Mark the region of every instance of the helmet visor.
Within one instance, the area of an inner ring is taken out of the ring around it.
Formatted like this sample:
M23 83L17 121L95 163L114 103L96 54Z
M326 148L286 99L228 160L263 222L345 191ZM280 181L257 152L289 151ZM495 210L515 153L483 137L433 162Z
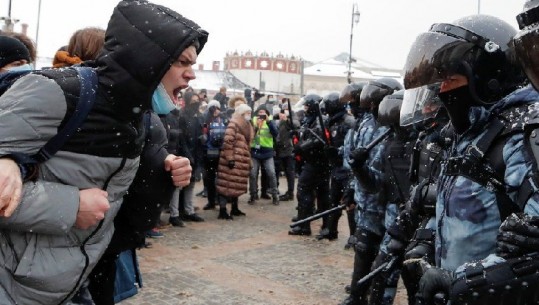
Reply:
M539 25L533 26L523 30L514 38L515 52L522 67L528 78L536 90L539 90L539 47L536 45L539 40Z
M439 91L439 84L435 84L433 85L428 85L417 88L409 89L404 92L403 104L400 113L400 126L407 126L419 124L435 117L442 106L441 100L437 98Z
M458 38L441 33L435 32L427 32L419 35L414 42L408 55L404 70L404 85L406 89L410 89L441 82L451 75L459 72L462 60L466 52L475 46L474 44Z

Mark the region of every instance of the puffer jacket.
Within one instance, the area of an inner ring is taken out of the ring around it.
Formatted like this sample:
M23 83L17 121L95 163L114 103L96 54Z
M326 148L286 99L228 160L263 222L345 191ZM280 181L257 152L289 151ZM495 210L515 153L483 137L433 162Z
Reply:
M182 16L166 8L143 1L122 1L116 7L109 22L104 48L95 62L84 64L96 68L99 87L96 93L96 103L78 132L49 160L39 165L39 174L37 180L24 183L21 203L10 218L0 217L0 304L63 304L72 297L104 252L114 231L113 220L122 203L122 198L135 177L143 144L142 113L151 108L151 95L168 69L184 50L196 40L200 42L199 52L207 40L207 33ZM13 152L34 154L57 132L74 111L78 90L68 90L80 84L73 69L54 69L36 73L32 73L17 80L0 98L0 157ZM79 189L100 188L107 191L110 208L101 222L87 231L74 228L79 207Z
M232 118L227 126L223 145L221 150L218 168L217 179L217 190L219 194L229 197L238 197L247 192L251 162L250 144L253 138L254 132L252 125L242 117L236 114ZM228 167L229 161L234 161L234 168Z

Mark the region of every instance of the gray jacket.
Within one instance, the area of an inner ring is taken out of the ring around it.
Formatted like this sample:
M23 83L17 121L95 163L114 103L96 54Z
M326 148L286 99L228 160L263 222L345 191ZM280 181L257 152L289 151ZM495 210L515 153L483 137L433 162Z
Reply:
M142 148L141 113L151 107L151 96L164 74L185 48L195 40L199 40L201 51L208 34L191 21L166 8L143 1L121 1L114 10L107 31L105 46L97 61L85 64L97 68L99 86L95 105L78 132L48 161L39 165L39 175L36 181L24 183L22 200L12 217L0 217L0 304L62 304L71 298L106 249L114 230L113 221L123 197L134 178L139 164L139 155ZM13 152L33 154L58 132L59 128L72 113L77 99L66 93L70 80L77 78L69 68L30 74L18 80L0 99L0 157ZM107 190L110 207L104 219L96 226L87 230L79 230L74 227L79 206L79 189L100 188Z

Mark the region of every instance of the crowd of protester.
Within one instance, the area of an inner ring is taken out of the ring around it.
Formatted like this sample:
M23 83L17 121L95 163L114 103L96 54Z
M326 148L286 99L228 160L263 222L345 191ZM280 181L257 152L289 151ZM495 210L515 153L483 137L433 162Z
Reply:
M196 77L192 68L209 35L192 21L166 7L142 1L121 1L115 8L107 29L88 27L76 31L66 45L59 48L50 67L35 71L36 45L21 33L0 33L0 271L0 300L2 304L112 304L134 293L132 277L124 288L115 281L127 270L140 279L135 249L152 245L146 238L161 238L162 215L168 214L168 224L177 227L207 221L198 214L194 196L207 198L203 210L215 211L215 221L246 217L239 204L264 204L263 199L277 208L283 202L297 200L297 211L289 236L311 236L311 220L323 218L316 240L337 240L341 211L346 210L349 234L345 249L354 248L354 269L343 305L392 304L399 278L404 281L410 304L508 304L536 304L539 300L535 287L539 281L539 231L538 150L536 140L539 101L536 50L539 5L529 0L518 18L521 34L496 16L469 16L447 24L434 24L428 32L419 35L408 56L403 84L391 77L349 84L340 92L304 95L302 117L293 114L289 97L265 96L253 87L231 94L224 85L209 99L207 88L191 88L188 82ZM148 24L160 24L151 35L141 34ZM161 56L150 57L137 51L144 48ZM280 193L279 181L286 181L286 185ZM203 191L194 194L198 182Z

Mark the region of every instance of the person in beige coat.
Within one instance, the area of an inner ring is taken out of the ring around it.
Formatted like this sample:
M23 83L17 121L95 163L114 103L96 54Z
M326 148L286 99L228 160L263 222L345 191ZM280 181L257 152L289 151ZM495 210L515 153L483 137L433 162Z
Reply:
M254 131L251 122L251 117L252 109L245 104L240 104L235 110L225 132L224 142L221 150L218 168L217 179L217 191L219 195L220 210L218 218L231 220L233 216L244 216L245 214L238 207L238 197L247 192L251 164L250 145L254 135ZM230 216L226 211L226 202L231 202L232 206Z

